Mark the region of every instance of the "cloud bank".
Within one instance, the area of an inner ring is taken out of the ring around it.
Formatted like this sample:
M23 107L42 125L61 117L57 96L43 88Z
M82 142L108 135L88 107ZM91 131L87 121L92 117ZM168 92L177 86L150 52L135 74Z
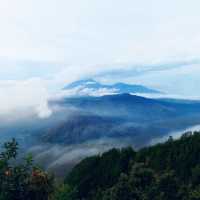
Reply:
M14 116L19 112L24 111L25 113L34 114L41 118L44 118L50 116L52 112L48 106L48 92L43 83L42 80L35 78L36 79L31 79L23 81L0 81L0 114L1 116L5 116L9 115L10 116Z
M172 94L188 97L193 96L199 98L200 94L198 87L199 82L200 54L200 19L199 10L200 2L196 0L170 0L165 2L156 0L142 1L130 0L123 1L115 0L76 0L72 1L68 0L20 0L16 1L10 0L0 0L0 24L1 28L0 47L0 114L11 113L17 109L30 108L41 117L49 116L50 111L47 105L47 100L50 93L57 91L70 82L84 78L93 77L103 82L110 83L122 81L130 83L139 83ZM39 77L40 81L35 81L32 77ZM99 91L99 93L106 93L106 91Z

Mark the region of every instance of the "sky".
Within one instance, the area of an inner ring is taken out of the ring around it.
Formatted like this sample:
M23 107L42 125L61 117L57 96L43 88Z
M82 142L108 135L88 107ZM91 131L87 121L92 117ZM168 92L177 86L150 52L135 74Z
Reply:
M51 112L47 109L47 101L53 92L57 91L69 82L84 78L93 77L103 82L110 83L120 81L143 84L173 94L181 95L186 98L200 98L199 82L200 78L200 15L199 10L200 0L170 0L166 1L154 0L85 0L16 0L0 0L0 114L13 111L25 107L31 107L42 117L48 116Z

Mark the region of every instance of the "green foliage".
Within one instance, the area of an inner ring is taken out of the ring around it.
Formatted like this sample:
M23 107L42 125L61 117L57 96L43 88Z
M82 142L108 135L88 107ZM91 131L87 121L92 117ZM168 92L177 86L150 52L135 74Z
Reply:
M200 134L196 132L192 134L190 133L184 134L178 141L171 138L165 143L142 149L136 152L130 147L119 150L113 149L100 155L89 157L85 159L72 169L71 173L66 177L64 183L55 186L53 177L41 169L35 166L31 155L29 155L21 162L17 161L18 143L14 140L4 144L3 151L0 155L0 200L200 200Z
M135 199L133 198L137 197L137 193L134 193L130 184L129 183L129 179L127 175L122 173L116 185L109 189L102 195L102 199L105 200L126 200Z
M194 186L196 185L200 185L200 165L198 165L193 168L192 169L192 182Z
M65 184L64 184L57 186L57 187L54 193L51 198L51 200L71 200L73 197L73 193L69 185Z
M113 149L101 155L88 158L84 160L76 166L66 178L65 183L71 187L71 191L69 193L75 195L70 199L79 200L150 200L200 200L200 134L196 132L194 133L186 133L178 140L174 140L171 136L166 143L142 149L136 152L130 148L126 148L121 150Z
M47 200L49 195L53 190L53 177L50 176L42 170L38 168L33 165L33 161L31 155L29 155L23 160L25 161L20 163L16 162L18 146L17 142L13 139L12 141L4 144L4 149L0 156L0 200Z
M173 199L174 200L179 199L178 196L179 185L178 181L176 177L173 173L174 172L167 172L163 174L158 178L156 186L157 195L156 199L161 200L169 200Z
M190 200L199 200L200 198L200 186L197 187L197 188L191 191L190 196Z
M120 150L114 149L104 153L100 156L95 156L88 158L84 160L74 168L65 181L67 183L73 187L76 187L77 194L76 198L86 198L92 199L99 189L104 190L111 187L115 183L116 183L121 173L126 172L129 167L129 161L135 157L135 152L130 148Z

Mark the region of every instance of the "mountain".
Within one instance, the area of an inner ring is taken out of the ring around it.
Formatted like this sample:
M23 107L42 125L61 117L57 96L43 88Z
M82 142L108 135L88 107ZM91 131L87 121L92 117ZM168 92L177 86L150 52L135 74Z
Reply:
M95 97L91 96L70 97L52 101L48 105L53 110L52 115L48 118L44 119L32 118L18 122L17 124L9 124L7 127L0 125L0 131L6 134L6 140L11 137L15 137L23 146L23 152L31 152L37 162L45 168L61 175L59 170L65 167L67 171L82 159L86 157L101 153L115 147L119 147L132 146L136 149L163 141L171 135L184 132L193 126L200 124L200 102L196 101L165 99L155 99L145 98L140 96L127 94L115 94Z
M97 97L91 96L86 96L70 97L61 99L53 100L48 105L53 112L49 118L42 119L30 117L29 119L19 121L14 124L10 122L7 126L0 124L0 131L7 136L0 141L15 137L23 146L23 152L30 151L37 161L44 167L54 172L59 173L59 169L65 166L68 170L85 157L101 153L114 147L119 147L132 146L136 149L162 141L170 135L178 134L183 132L193 126L200 124L200 101L195 101L164 99L153 99L127 94L122 94L106 95Z
M99 97L76 97L64 99L58 103L66 107L73 106L81 110L96 114L102 116L112 116L129 119L133 121L147 121L164 120L169 117L176 117L181 116L184 114L193 113L199 113L200 103L195 101L190 103L185 101L186 102L178 101L178 99L175 103L172 99L167 101L164 99L155 99L147 98L135 95L125 94L118 94L114 95L107 95Z
M74 112L72 112L69 118L44 132L42 136L42 141L48 143L71 144L75 144L98 139L109 138L123 140L129 139L129 144L139 147L149 144L151 140L158 137L162 137L165 135L177 130L181 130L200 123L200 102L185 101L161 100L146 98L134 95L126 94L118 94L116 95L109 95L98 97L79 97L67 98L55 103L60 106L66 108L73 108Z
M92 79L88 79L84 80L80 80L72 83L65 87L64 86L64 90L76 90L77 94L81 95L85 95L100 96L106 94L110 94L129 93L145 93L152 94L154 93L157 94L162 92L152 89L151 89L141 85L135 85L123 83L116 83L112 85L110 85L102 84Z

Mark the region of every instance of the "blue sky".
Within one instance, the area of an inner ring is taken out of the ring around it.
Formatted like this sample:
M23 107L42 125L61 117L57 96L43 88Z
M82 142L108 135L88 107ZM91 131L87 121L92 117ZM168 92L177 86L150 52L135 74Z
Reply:
M200 0L170 0L166 1L154 0L100 0L26 0L20 0L16 1L10 0L0 0L0 25L1 29L0 36L0 86L1 94L10 98L12 91L25 96L26 92L22 84L28 84L29 88L35 91L35 87L41 84L42 94L45 93L44 98L48 97L47 93L63 87L63 85L80 78L91 77L95 77L104 82L123 81L134 83L139 83L158 88L174 94L179 94L187 97L196 96L200 97L200 92L198 92L198 85L200 78L200 16L199 12ZM34 99L42 96L39 90ZM5 94L6 90L10 90L9 94ZM2 105L5 104L0 100Z

